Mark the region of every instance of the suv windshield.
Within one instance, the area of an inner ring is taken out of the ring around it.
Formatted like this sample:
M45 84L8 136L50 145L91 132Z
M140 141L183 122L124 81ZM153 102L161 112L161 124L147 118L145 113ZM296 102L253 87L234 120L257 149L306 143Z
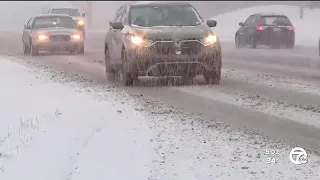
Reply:
M286 26L290 26L291 24L290 20L285 16L263 16L262 19L262 23L260 24L265 25L271 25Z
M81 15L78 9L72 9L65 8L61 9L52 9L51 12L53 14L66 14L70 16L81 16Z
M146 27L161 26L195 26L200 25L203 21L201 18L192 6L155 6L151 7L149 6L147 7L132 7L130 11L130 24Z
M76 28L76 26L73 20L69 17L49 16L51 17L39 17L35 18L34 22L33 23L32 29L36 29L51 28L68 28L73 29L71 28Z

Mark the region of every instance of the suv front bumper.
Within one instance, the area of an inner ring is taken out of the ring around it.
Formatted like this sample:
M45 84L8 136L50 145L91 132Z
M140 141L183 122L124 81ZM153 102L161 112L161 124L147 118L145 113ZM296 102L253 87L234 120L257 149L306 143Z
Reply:
M184 76L188 74L197 75L203 74L203 70L214 70L221 62L221 50L219 42L206 47L204 45L200 52L196 54L159 54L152 52L149 48L141 47L132 47L126 50L127 60L131 67L137 68L140 76L147 76L145 75L154 76Z

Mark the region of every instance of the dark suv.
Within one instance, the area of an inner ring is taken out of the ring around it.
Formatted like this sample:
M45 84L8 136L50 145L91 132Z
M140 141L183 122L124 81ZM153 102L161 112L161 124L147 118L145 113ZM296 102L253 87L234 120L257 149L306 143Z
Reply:
M254 49L259 45L266 45L278 48L283 45L289 48L294 48L295 42L295 29L288 17L284 15L276 14L265 14L257 13L259 14L254 14L248 17L245 23L239 22L240 27L235 35L235 41L236 47L241 47L245 45L250 45Z
M108 78L112 79L116 78L126 86L132 86L139 76L151 76L164 77L181 76L187 80L193 78L197 75L204 75L206 83L219 84L221 73L221 48L220 43L216 35L210 28L216 26L216 21L210 20L204 22L194 7L188 3L182 2L142 2L123 5L118 9L112 22L110 22L110 30L107 32L105 40L105 65Z

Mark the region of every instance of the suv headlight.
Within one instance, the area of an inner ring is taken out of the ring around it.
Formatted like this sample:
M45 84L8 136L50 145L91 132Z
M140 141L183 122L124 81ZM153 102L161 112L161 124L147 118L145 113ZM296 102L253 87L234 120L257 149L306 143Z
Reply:
M140 37L136 36L132 36L131 39L131 41L133 44L140 45L143 43L143 39Z
M204 46L208 46L215 43L216 41L217 43L217 36L215 35L210 35L208 36L204 38L203 38L201 42L202 42Z
M84 21L83 20L79 20L77 23L78 26L83 26L84 25Z
M133 35L131 35L130 42L134 44L140 46L148 47L152 45L152 41L145 39L139 36Z
M71 37L72 40L81 40L81 35L79 34L72 34Z

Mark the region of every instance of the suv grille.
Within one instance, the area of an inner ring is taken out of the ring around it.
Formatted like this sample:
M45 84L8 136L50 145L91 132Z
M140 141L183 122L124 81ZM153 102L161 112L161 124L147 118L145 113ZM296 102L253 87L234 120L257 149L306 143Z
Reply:
M185 42L182 42L181 47L181 54L186 54L190 55L193 54L197 54L201 52L203 46L200 42L196 41L189 41Z
M153 45L150 47L151 51L157 54L166 55L170 55L175 54L175 50L177 50L177 47L175 47L174 43L172 39L166 39L161 41L171 41L173 42L158 42ZM191 41L181 42L180 50L181 48L181 54L186 55L195 55L201 52L202 48L203 45L199 42L194 40L186 39ZM154 41L158 41L160 40L156 40Z
M166 55L173 54L175 53L174 49L175 50L173 42L158 42L156 43L152 46L150 47L152 51L156 53L157 54Z
M50 40L55 41L69 41L71 39L70 36L71 35L50 35Z

